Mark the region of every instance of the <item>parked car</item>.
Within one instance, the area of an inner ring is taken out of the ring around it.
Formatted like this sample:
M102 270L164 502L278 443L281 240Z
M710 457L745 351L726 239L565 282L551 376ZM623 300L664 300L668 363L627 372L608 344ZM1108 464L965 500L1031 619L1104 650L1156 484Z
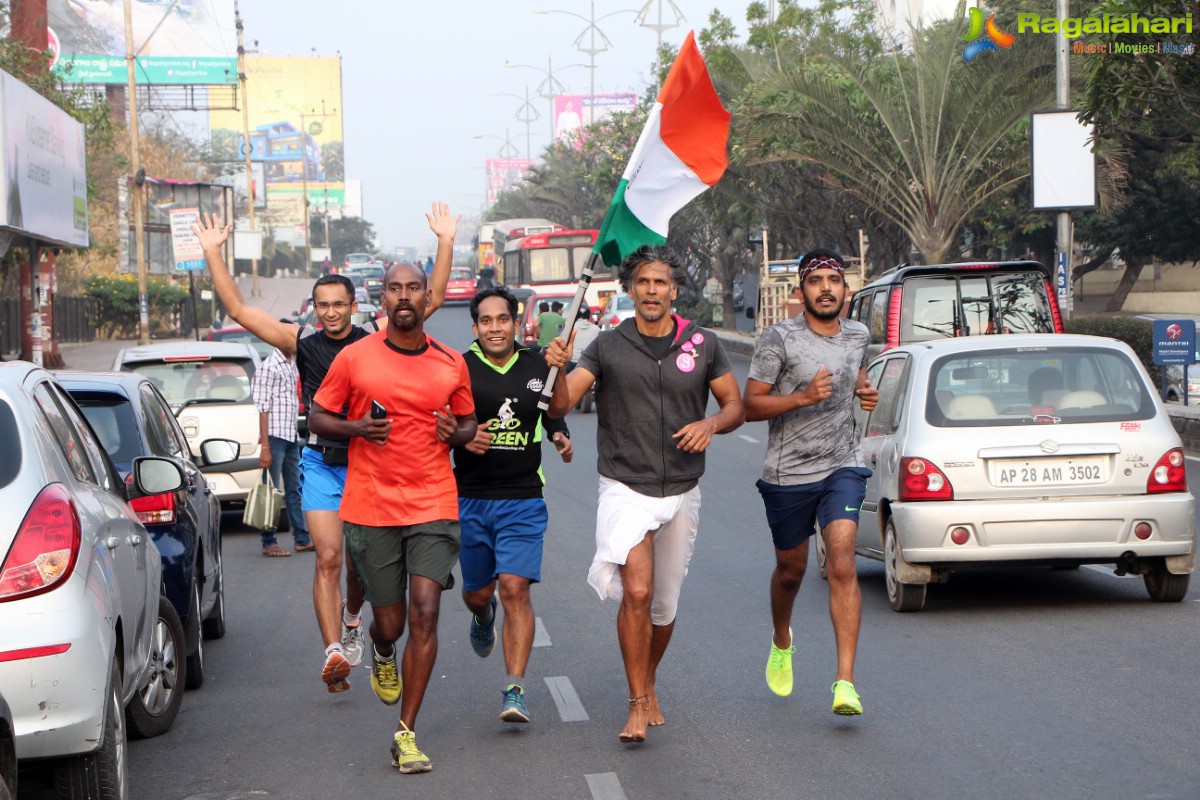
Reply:
M574 294L562 295L552 295L532 294L524 302L521 325L519 335L524 344L535 344L538 338L534 331L534 324L539 314L538 307L543 301L550 305L560 301L563 305L562 315L564 316L574 298Z
M363 280L363 287L368 293L367 301L377 305L381 303L384 286L385 268L381 262L362 265L356 265L349 268L349 274L362 276Z
M259 414L251 396L250 381L260 362L257 352L247 344L216 342L183 342L122 349L112 365L115 371L136 372L149 378L166 398L181 426L193 453L200 453L200 442L212 438L230 438L240 445L240 456L231 463L205 465L201 468L225 511L241 510L253 485L262 481L259 465Z
M469 302L475 298L477 281L471 270L454 268L450 273L446 291L445 302Z
M17 796L18 767L16 758L15 739L12 714L4 697L0 694L0 800L14 800Z
M206 440L194 456L166 400L147 377L136 373L105 373L59 372L55 376L79 406L123 480L128 483L134 457L155 456L172 460L185 475L185 483L174 492L140 497L129 503L155 542L162 560L163 589L182 621L186 645L186 689L200 688L204 679L203 639L220 639L225 633L224 583L221 550L221 507L200 468L237 459L238 443L228 439ZM215 440L226 443L225 458L210 462L201 454L220 449L212 447Z
M598 323L601 330L610 330L618 326L620 322L635 315L635 308L633 299L627 294L622 291L609 297L600 314Z
M205 337L205 341L239 342L251 345L259 355L260 360L264 360L274 352L274 346L264 341L259 337L241 326L237 325L210 330Z
M953 570L999 564L1075 567L1084 564L1114 564L1118 574L1140 574L1153 600L1179 602L1186 594L1196 555L1195 501L1188 491L1182 444L1139 361L1127 345L1110 339L1069 335L1017 335L963 338L911 344L889 350L870 364L866 375L881 393L878 406L869 414L856 410L866 464L872 469L858 529L857 553L884 561L889 602L898 612L922 609L929 583L944 582Z
M0 552L5 554L0 567L0 691L11 709L17 759L50 759L63 797L128 798L126 736L154 736L169 730L182 702L183 632L173 605L161 596L161 561L146 530L129 507L129 499L177 491L186 479L175 462L154 456L133 459L129 484L122 480L77 406L47 371L26 362L0 363L0 439L6 446L0 466Z
M375 257L370 254L364 253L350 253L345 256L344 261L344 269L350 269L356 266L373 263Z
M863 322L871 332L868 357L906 343L974 335L1063 332L1063 325L1053 288L1051 273L1041 263L1030 261L981 262L929 265L902 265L886 272L854 294L849 305L848 317Z

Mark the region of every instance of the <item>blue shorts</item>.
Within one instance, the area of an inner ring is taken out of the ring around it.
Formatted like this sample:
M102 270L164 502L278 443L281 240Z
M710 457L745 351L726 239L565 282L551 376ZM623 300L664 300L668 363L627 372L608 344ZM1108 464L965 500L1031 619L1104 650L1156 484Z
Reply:
M500 574L511 574L539 583L545 531L549 522L545 500L541 498L515 499L484 499L459 497L459 520L461 535L459 558L464 590L475 591L490 585Z
M873 473L868 468L840 468L821 481L796 485L776 485L760 479L756 485L762 496L775 548L779 550L791 550L803 544L816 531L816 522L823 528L834 520L847 519L858 521L860 509L865 497L866 480Z
M325 463L321 452L305 445L302 453L300 464L302 491L302 511L339 511L347 474L347 466L331 466Z

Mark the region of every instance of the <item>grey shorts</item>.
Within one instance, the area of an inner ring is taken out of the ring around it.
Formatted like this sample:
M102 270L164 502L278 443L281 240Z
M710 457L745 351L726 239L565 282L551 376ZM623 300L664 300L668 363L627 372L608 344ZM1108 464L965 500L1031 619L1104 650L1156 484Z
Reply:
M447 590L454 586L452 570L458 559L460 542L459 522L455 520L439 520L410 526L371 527L352 523L345 523L344 532L348 551L352 559L367 600L373 606L391 605L405 601L408 575L418 575L433 580Z

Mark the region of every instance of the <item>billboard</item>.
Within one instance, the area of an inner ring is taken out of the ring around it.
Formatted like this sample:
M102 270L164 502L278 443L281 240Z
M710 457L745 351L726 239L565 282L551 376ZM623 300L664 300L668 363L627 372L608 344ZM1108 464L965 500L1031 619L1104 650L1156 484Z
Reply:
M345 186L340 59L336 57L247 57L247 98L250 134L248 143L244 135L241 111L212 110L209 119L215 149L231 161L243 160L248 147L253 164L261 164L267 206L263 220L273 226L303 225L303 187L307 184L310 207L338 209L344 204Z
M516 158L494 158L486 160L485 167L487 204L491 205L495 203L500 194L520 183L534 163L532 159Z
M619 111L626 112L635 110L637 106L637 95L632 93L584 95L559 95L554 98L555 121L554 130L555 138L562 138L569 135L575 129L604 119Z
M131 9L136 82L140 84L233 84L237 82L236 37L233 0L132 0ZM127 84L124 0L47 0L48 35L54 70L69 81L97 84Z
M83 126L64 111L11 75L0 70L0 176L0 227L44 241L70 246L87 246L89 242L85 135Z

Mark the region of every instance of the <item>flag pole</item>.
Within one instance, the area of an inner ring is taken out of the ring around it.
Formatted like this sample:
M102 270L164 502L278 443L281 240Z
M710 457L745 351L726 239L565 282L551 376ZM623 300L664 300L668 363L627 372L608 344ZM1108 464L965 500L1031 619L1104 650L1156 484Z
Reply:
M581 273L575 295L571 303L566 319L570 320L570 324L564 327L562 335L563 341L569 343L571 334L578 320L578 310L583 302L585 294L594 276L594 269L601 258L598 253L592 252ZM558 376L559 367L551 367L537 407L543 411L548 410L554 386Z

